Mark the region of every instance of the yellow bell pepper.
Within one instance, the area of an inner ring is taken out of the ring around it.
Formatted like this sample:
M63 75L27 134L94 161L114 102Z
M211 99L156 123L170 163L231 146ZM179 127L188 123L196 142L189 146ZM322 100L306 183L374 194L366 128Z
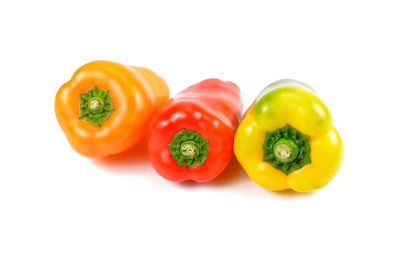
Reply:
M278 191L290 188L299 192L313 191L326 185L331 181L338 171L343 159L343 146L340 136L333 125L330 113L327 108L310 87L303 83L292 80L280 80L266 87L246 112L236 133L234 143L234 151L238 160L250 178L260 185L271 190Z

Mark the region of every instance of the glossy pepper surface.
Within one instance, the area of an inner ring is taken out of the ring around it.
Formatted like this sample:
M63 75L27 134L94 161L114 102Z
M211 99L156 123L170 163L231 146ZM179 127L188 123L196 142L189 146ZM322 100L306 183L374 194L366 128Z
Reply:
M148 121L155 112L169 97L168 87L164 80L150 70L142 67L128 66L108 61L94 61L84 65L77 70L69 81L58 90L55 100L55 111L58 122L72 147L79 153L88 157L102 157L122 152L128 149L140 140L144 135Z
M235 136L234 147L235 155L246 172L255 182L268 189L276 191L290 188L298 192L311 191L322 187L330 182L339 169L343 156L343 147L341 139L332 122L331 115L327 108L310 87L303 83L292 80L281 80L270 85L265 88L246 112L238 129Z
M163 177L172 181L178 181L191 180L199 182L207 182L218 176L225 168L233 157L233 145L234 135L239 123L242 110L242 104L240 90L235 84L215 79L207 79L184 90L164 104L152 119L147 132L146 143L150 161L157 172Z

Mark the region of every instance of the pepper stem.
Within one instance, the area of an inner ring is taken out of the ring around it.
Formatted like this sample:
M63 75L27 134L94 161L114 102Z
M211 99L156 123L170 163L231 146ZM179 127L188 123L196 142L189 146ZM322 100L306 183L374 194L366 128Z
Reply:
M297 156L299 152L299 148L295 143L293 140L283 138L281 139L280 139L274 144L273 149L273 153L276 159L283 163L287 163L293 161Z
M194 141L185 141L180 144L180 153L184 156L188 158L195 158L198 154L198 150L199 152L197 145Z
M287 175L292 172L301 168L307 164L311 163L311 159L310 156L311 150L309 142L309 137L288 125L283 127L266 133L266 137L262 148L264 152L263 161L268 163L276 169L281 171Z
M81 119L98 126L101 126L104 122L110 115L113 111L112 101L110 95L108 91L95 86L84 93L80 93L80 112L79 119Z
M175 160L178 166L190 166L190 167L203 164L208 156L208 152L209 142L205 139L198 133L194 131L190 131L183 128L181 131L174 135L171 141L168 145L170 152L172 156Z
M102 113L104 108L104 103L102 99L97 97L94 97L90 99L88 103L88 108L91 113L96 114Z

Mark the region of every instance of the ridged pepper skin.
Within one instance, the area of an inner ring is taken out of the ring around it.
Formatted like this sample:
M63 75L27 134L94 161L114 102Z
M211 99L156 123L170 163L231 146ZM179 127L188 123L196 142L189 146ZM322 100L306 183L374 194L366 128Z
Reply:
M169 99L158 111L149 124L146 140L147 149L150 160L156 171L163 177L172 181L179 181L192 180L198 182L207 182L215 178L226 168L233 156L233 145L234 135L239 123L242 110L242 105L240 89L233 83L216 79L208 79L191 86L177 94L174 98ZM185 149L187 144L191 149Z
M58 90L55 100L55 112L58 122L71 146L80 154L89 157L103 157L119 153L128 149L138 142L145 134L147 124L154 113L169 98L169 90L165 81L149 69L124 65L108 61L93 61L82 66L74 73L71 79Z
M299 192L313 191L326 185L333 179L340 167L343 157L343 145L341 139L332 122L331 114L328 109L309 86L303 83L292 80L280 80L266 87L246 112L236 133L234 143L234 151L238 160L250 178L263 187L275 191L285 190L289 188Z

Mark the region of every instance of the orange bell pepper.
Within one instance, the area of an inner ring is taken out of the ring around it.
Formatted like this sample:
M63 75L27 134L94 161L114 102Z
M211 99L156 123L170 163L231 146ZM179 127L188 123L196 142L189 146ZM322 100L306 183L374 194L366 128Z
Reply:
M155 111L169 98L169 88L163 79L147 68L128 66L108 61L93 61L79 68L74 74L71 79L58 90L55 100L55 112L58 122L71 146L79 153L88 157L102 157L119 153L128 149L138 142L144 135L147 123Z

